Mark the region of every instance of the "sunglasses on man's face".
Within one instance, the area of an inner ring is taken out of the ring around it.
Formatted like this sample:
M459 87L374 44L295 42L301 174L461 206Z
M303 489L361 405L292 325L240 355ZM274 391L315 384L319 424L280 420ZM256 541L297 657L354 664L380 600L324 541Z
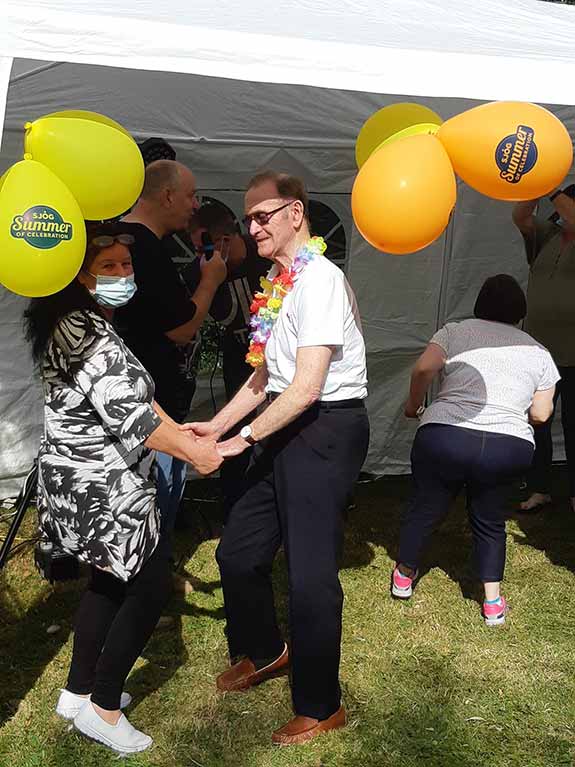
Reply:
M109 235L101 235L96 237L91 240L90 244L100 249L111 247L115 242L127 246L133 245L135 241L134 235L128 234L120 234L115 236Z
M290 201L271 211L267 212L258 212L244 216L243 221L245 227L249 231L252 222L255 221L259 226L263 226L267 225L273 216L278 212L284 209L296 201L291 199Z

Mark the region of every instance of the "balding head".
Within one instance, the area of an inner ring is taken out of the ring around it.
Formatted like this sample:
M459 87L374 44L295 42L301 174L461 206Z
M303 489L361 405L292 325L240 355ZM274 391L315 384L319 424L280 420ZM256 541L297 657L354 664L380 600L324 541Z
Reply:
M144 185L140 199L148 206L153 207L155 215L160 217L163 226L167 232L183 231L188 227L190 219L198 206L194 176L187 167L178 162L170 160L159 160L151 163L146 167Z

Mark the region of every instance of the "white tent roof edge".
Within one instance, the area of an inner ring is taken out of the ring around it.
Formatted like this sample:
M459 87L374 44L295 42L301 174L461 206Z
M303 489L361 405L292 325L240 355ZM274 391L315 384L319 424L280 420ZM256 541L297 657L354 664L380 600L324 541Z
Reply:
M197 26L110 13L88 14L71 1L68 5L71 10L49 10L41 3L17 3L8 1L4 6L5 23L0 31L0 50L19 58L112 66L133 69L188 73L242 80L302 85L387 94L409 94L413 96L462 97L483 100L510 100L565 104L565 82L569 80L569 68L575 73L575 57L567 59L559 55L544 56L539 48L506 49L504 40L489 48L470 47L465 50L434 50L423 43L417 48L412 37L406 36L403 47L395 38L392 44L361 43L322 38L322 29L312 38L224 29L216 26ZM557 78L557 65L560 61L567 69Z

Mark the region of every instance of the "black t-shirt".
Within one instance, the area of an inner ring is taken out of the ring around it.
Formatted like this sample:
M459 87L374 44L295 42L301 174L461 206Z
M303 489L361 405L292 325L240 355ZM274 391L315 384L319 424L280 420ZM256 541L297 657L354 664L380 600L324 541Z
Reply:
M222 342L223 374L227 397L231 398L254 370L244 361L248 350L250 329L249 324L251 316L250 309L254 293L260 290L260 278L267 275L272 264L269 260L258 256L256 243L250 237L242 236L246 247L246 256L243 262L217 290L210 308L210 315L224 327Z
M134 235L135 242L131 249L137 291L133 299L125 306L116 311L115 320L119 333L153 378L155 385L155 398L168 415L179 421L185 417L189 408L186 383L182 370L185 359L185 351L164 334L186 323L194 317L196 308L185 285L181 279L167 249L151 230L144 225L125 222L125 232Z

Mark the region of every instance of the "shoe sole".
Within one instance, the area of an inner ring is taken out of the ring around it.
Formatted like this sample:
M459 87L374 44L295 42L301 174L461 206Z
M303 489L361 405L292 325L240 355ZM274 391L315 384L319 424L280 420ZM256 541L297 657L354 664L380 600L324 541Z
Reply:
M138 753L146 750L153 745L153 740L148 744L141 746L137 746L129 748L124 747L120 747L112 742L96 731L92 731L89 727L85 730L81 729L74 721L74 726L77 732L89 739L105 745L117 753L124 754L129 754Z
M505 614L501 616L498 616L494 618L488 618L484 616L484 621L486 626L491 627L503 625L505 622L506 618Z
M409 587L406 589L401 589L392 584L391 592L393 597L400 599L408 599L412 596L413 592L413 588Z

